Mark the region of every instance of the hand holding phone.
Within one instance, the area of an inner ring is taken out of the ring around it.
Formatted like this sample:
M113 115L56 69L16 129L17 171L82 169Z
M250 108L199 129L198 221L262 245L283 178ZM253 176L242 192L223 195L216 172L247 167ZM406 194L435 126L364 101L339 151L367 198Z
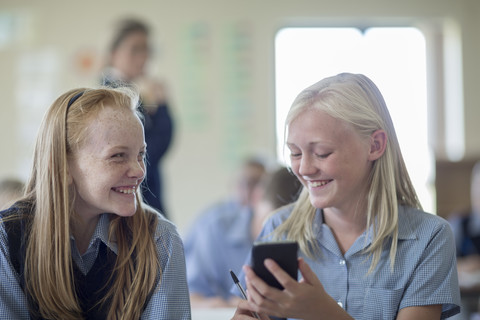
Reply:
M286 272L293 278L297 280L298 268L297 255L298 247L298 243L294 241L280 241L276 242L260 242L254 243L252 250L252 268L254 272L268 284L281 290L284 288L266 268L264 265L264 260L268 258L272 259Z

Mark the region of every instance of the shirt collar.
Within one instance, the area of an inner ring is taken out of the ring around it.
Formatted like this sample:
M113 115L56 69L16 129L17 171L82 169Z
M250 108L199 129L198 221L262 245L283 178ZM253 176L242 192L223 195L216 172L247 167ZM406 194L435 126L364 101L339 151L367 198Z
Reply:
M334 240L333 234L328 226L324 224L323 209L316 209L313 227L318 239L322 239L321 242L326 244L332 250L336 250L337 246L338 246ZM402 221L402 223L398 223L398 240L413 240L417 238L413 230L414 230L410 220L405 217L405 209L403 206L399 206L398 213L398 221ZM357 239L355 243L349 251L351 253L367 247L371 244L373 236L373 231L372 233L373 226L369 226L368 232L364 231L362 235Z
M118 248L116 242L114 238L109 240L108 236L109 232L110 218L110 214L104 213L100 217L89 243L89 248L93 246L98 246L98 241L102 242L111 250L116 254L118 254ZM70 238L74 240L73 234Z
M118 254L118 249L115 237L113 235L113 238L109 239L110 214L104 214L101 215L99 222L95 231L94 236L96 236L97 235L100 240L111 250L116 254Z
M411 221L405 217L405 207L399 205L398 214L398 221L402 221L402 223L398 223L398 237L400 240L415 239L417 238L413 232L414 228L411 225ZM314 221L314 230L317 235L321 229L321 227L324 222L323 213L323 209L316 209ZM371 236L372 232L369 232L369 237L368 242L371 242Z

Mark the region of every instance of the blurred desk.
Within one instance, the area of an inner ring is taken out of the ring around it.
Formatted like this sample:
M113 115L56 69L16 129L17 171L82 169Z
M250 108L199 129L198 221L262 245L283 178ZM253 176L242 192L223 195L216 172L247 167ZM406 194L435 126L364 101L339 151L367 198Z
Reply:
M206 309L200 308L192 308L192 320L228 320L232 318L235 312L235 308L204 308Z
M461 317L458 317L458 319L466 320L473 319L471 316L479 311L480 289L480 271L464 272L459 269L458 275L459 279L459 283L462 303L461 310Z
M462 291L469 292L479 292L480 290L480 271L477 271L465 272L461 270L458 270L458 273L459 285L462 290Z

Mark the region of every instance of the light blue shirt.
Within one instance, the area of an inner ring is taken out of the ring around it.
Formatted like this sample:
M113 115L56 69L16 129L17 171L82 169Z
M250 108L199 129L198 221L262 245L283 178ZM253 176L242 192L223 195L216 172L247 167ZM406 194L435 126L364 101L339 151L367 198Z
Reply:
M183 245L175 226L159 214L155 240L162 270L162 275L159 286L152 296L140 319L162 319L166 320L177 319L191 319L190 304L186 279ZM0 224L0 319L8 319L25 320L30 319L26 297L18 282L18 275L9 260L8 237L2 224ZM71 239L73 260L84 274L88 272L93 265L98 253L100 242L105 243L113 252L117 253L117 245L108 241L109 214L103 214L98 223L85 255L80 255L75 244L75 238Z
M230 268L238 274L253 244L250 228L252 213L250 209L240 205L233 200L219 203L213 206L200 215L190 229L184 240L187 271L187 279L190 292L209 297L217 296L227 299L233 296L230 291L233 281L229 272Z
M459 312L460 297L456 267L455 246L452 230L449 225L443 218L411 208L399 207L399 235L397 252L393 273L390 268L389 251L390 245L386 244L378 265L372 273L367 274L372 257L362 251L371 244L371 237L366 232L358 238L345 254L342 253L331 230L323 221L323 211L318 209L315 216L313 227L320 251L314 260L309 258L301 251L299 256L304 258L320 280L328 294L354 318L358 320L382 320L395 319L400 309L407 307L442 304L442 320ZM291 205L278 213L268 220L260 236L261 237L269 234L286 219L292 210ZM244 273L239 276L244 285ZM247 264L251 263L248 257Z

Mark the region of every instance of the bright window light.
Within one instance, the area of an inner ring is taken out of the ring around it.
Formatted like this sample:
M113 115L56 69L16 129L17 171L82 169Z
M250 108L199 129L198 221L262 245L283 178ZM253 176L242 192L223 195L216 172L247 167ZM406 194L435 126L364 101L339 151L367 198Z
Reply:
M295 97L301 90L325 77L334 75L342 72L363 73L374 81L383 94L392 117L405 161L411 178L424 209L430 212L435 212L434 189L434 161L428 142L428 134L426 80L426 65L425 40L422 33L417 28L371 28L364 31L356 28L284 28L277 33L275 44L277 153L280 162L288 164L284 143L284 125L286 115Z

